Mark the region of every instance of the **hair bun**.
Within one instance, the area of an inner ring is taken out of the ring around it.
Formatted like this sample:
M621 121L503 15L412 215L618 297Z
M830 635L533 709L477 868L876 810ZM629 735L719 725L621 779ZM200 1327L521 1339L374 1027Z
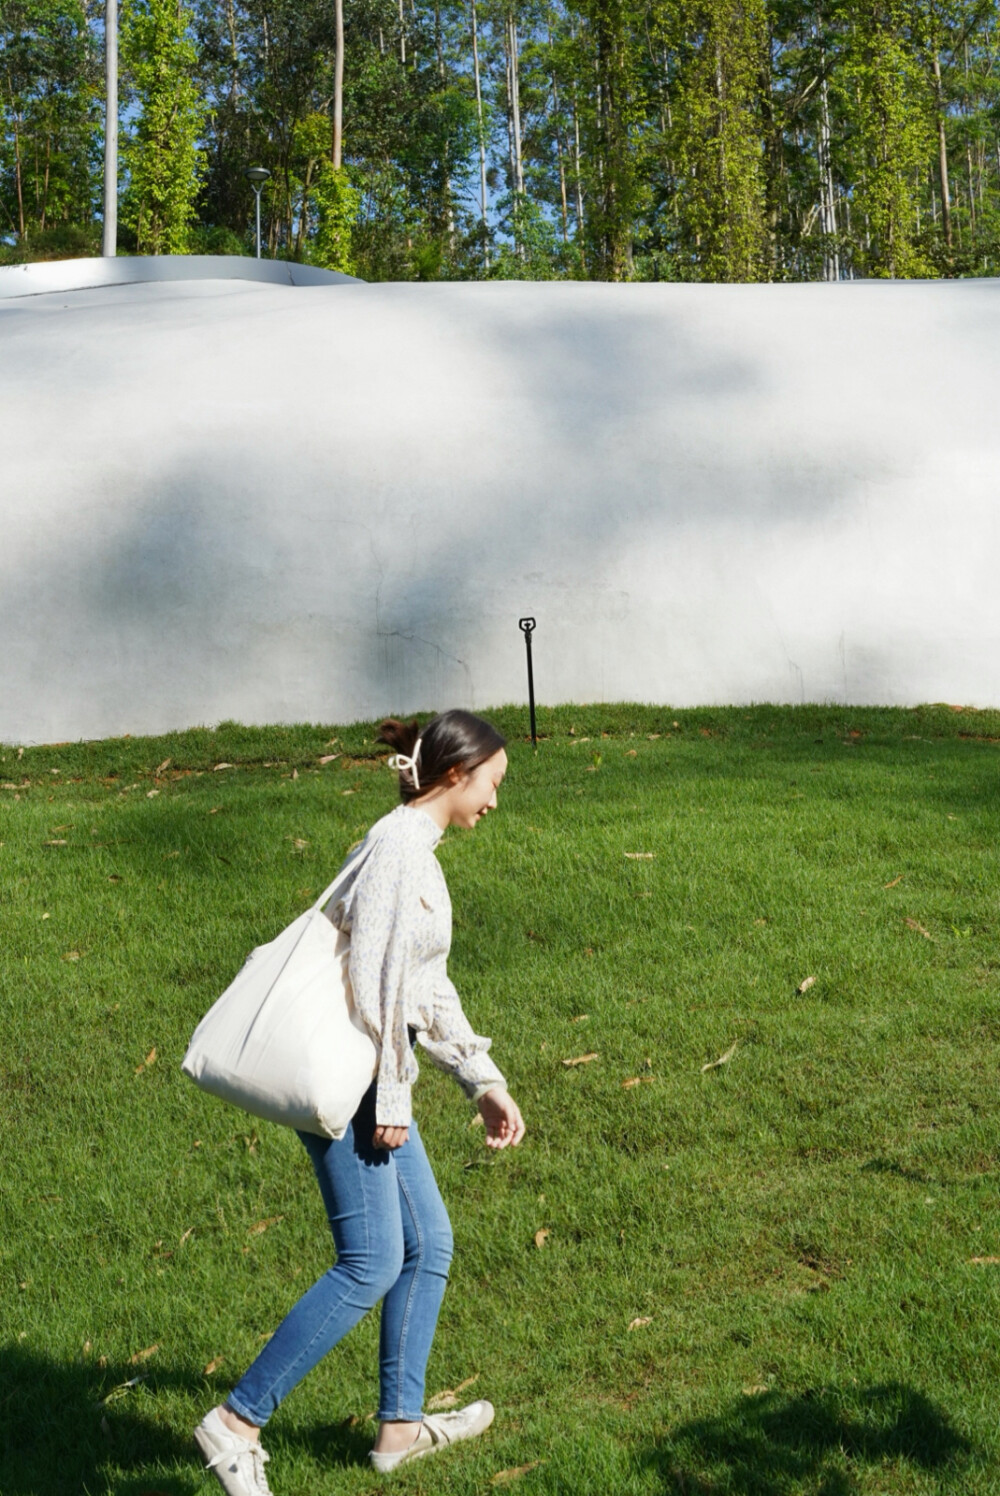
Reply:
M407 724L397 719L387 719L382 723L376 740L385 743L408 757L412 756L413 750L420 735L420 725L416 718Z

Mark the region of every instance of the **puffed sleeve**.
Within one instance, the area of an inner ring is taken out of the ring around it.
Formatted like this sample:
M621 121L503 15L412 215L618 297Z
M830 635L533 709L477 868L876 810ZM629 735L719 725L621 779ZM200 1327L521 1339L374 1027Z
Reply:
M430 1028L418 1034L418 1041L436 1066L454 1076L468 1098L476 1101L487 1091L495 1087L506 1088L506 1081L487 1053L493 1041L475 1034L462 1008L459 996L451 981L443 971L434 975L433 1016Z
M360 871L351 899L350 949L349 968L355 1004L360 1017L381 1047L377 1074L376 1119L378 1125L405 1127L411 1122L411 1088L419 1073L408 1040L404 995L412 931L412 909L417 897L410 885L412 878L402 846L390 837L375 845Z

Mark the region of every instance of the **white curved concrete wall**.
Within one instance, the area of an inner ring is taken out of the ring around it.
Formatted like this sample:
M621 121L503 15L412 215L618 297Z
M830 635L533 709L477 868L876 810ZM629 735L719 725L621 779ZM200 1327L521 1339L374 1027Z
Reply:
M535 667L540 701L638 699L684 704L783 700L1000 703L1000 282L757 287L581 284L275 285L236 280L121 286L0 300L0 640L0 739L30 741L148 731L218 720L344 720L386 711L524 700L524 652L517 617L536 614Z

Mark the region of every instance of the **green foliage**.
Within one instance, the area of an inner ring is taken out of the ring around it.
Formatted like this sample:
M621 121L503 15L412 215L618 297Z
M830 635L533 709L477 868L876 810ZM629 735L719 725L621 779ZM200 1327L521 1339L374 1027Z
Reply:
M677 191L684 203L679 236L684 278L727 281L752 281L764 278L766 240L764 167L761 89L767 74L768 20L763 0L705 0L696 6L688 6L674 19L682 24L682 35L673 37L678 56L673 127L665 142L678 174Z
M475 0L479 88L474 75L469 0L350 0L345 17L343 178L330 171L336 42L335 7L327 0L185 0L125 0L125 223L132 247L253 246L254 199L244 169L259 162L272 172L261 201L266 254L345 267L368 279L591 278L743 281L1000 274L1000 37L995 0L550 0ZM92 245L100 193L101 13L81 0L0 0L0 254L15 259L55 252L51 230L73 224ZM481 145L488 203L481 203Z
M1000 713L819 707L686 710L611 704L539 709L539 752L532 752L524 707L489 713L508 736L511 765L497 811L473 833L449 833L439 849L456 912L451 970L477 1032L488 1033L529 1124L521 1150L491 1156L456 1087L424 1062L414 1105L456 1232L455 1261L430 1364L429 1394L477 1378L462 1396L490 1396L499 1414L489 1435L400 1473L399 1490L466 1496L507 1488L527 1496L1000 1496L998 1113L993 1096L1000 1055L1000 973L996 945ZM372 726L238 727L0 752L0 1100L11 1166L0 1191L0 1267L6 1287L0 1334L0 1486L5 1496L190 1496L206 1488L191 1449L190 1428L228 1390L298 1295L332 1260L323 1208L298 1140L196 1091L178 1069L191 1028L247 954L315 898L348 846L396 799ZM293 1392L267 1430L272 1486L284 1496L375 1496L389 1487L365 1465L375 1404L378 1319L372 1315Z
M97 56L82 0L0 0L0 235L10 235L16 247L11 259L61 257L58 245L71 226L87 237L96 202L96 145L99 114Z
M588 217L589 273L593 278L620 281L628 278L631 271L633 228L638 195L636 139L641 117L637 95L632 28L635 18L627 0L584 0L582 10L587 22L585 35L597 86L593 106L585 115L585 138L591 163L588 173L591 207Z
M139 117L122 142L122 160L128 178L121 213L122 223L133 231L135 250L141 254L182 254L188 252L190 227L197 215L196 206L206 155L199 142L207 111L193 75L198 55L190 30L192 15L179 0L125 0L121 31L121 61Z
M906 278L934 274L932 265L917 243L920 172L932 153L931 99L927 83L908 44L906 29L908 0L851 0L844 57L835 79L860 166L851 209L864 221L864 237L854 253L858 272L877 277Z
M324 158L318 165L312 189L318 222L311 249L311 257L313 262L326 268L352 274L356 271L352 255L352 232L362 194L351 184L347 170L335 171L331 163Z

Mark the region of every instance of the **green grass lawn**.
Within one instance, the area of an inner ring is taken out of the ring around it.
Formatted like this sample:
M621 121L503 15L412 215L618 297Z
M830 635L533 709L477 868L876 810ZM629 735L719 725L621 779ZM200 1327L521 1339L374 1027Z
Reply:
M439 849L456 908L452 972L477 1031L488 1033L530 1128L521 1150L490 1156L459 1089L424 1063L415 1106L455 1227L457 1252L427 1387L493 1399L498 1419L485 1439L386 1479L366 1467L377 1395L377 1322L365 1322L287 1401L266 1431L275 1496L359 1492L761 1496L1000 1492L1000 954L997 947L1000 712L818 708L684 711L616 706L540 711L538 754L524 740L525 712L491 713L512 740L500 811L473 834L450 832ZM189 1431L234 1382L292 1301L331 1261L327 1228L305 1155L296 1138L199 1093L178 1070L190 1031L254 945L272 936L329 882L345 851L396 799L371 727L222 728L169 736L0 752L0 1138L0 1493L4 1496L180 1496L203 1488Z

